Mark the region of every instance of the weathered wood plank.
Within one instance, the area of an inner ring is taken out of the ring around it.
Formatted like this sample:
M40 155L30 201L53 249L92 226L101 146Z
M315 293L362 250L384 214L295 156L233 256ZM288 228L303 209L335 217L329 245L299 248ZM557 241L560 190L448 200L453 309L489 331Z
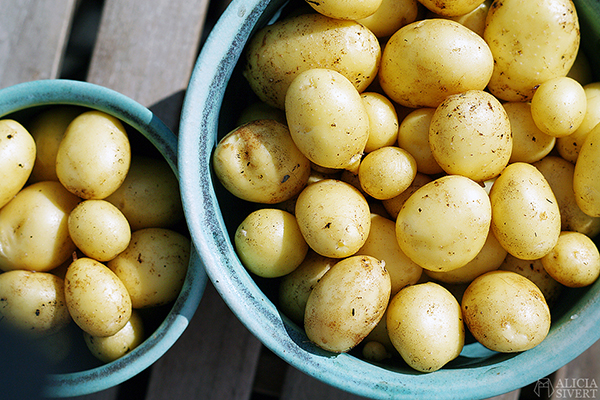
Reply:
M55 78L59 75L74 13L76 4L75 0L18 0L0 0L0 60L0 88L32 80Z
M552 384L552 388L549 388L551 395L550 399L553 400L561 398L600 398L600 362L600 341L598 341L587 350L568 364L556 371Z

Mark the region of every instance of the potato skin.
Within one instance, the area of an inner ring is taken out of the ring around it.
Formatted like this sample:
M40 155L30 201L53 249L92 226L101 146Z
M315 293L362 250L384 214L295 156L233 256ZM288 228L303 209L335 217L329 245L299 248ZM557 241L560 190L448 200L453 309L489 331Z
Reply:
M36 145L32 136L19 122L11 119L2 119L0 125L0 208L10 201L25 185L34 166L36 157Z
M309 339L323 349L337 353L347 352L361 342L379 322L383 316L390 297L390 280L384 263L370 256L353 256L340 261L327 272L315 286L307 301L304 322L305 331Z
M577 205L587 215L593 217L600 217L600 181L597 176L600 172L600 166L598 162L600 155L600 148L597 146L600 141L600 123L589 132L581 148L575 164L573 180L573 188Z
M338 20L315 13L302 15L285 20L281 20L258 31L249 42L246 54L246 63L243 73L253 90L262 101L283 110L285 97L289 85L299 73L312 68L329 68L335 70L348 78L360 93L364 91L376 77L381 57L381 48L376 36L358 22Z

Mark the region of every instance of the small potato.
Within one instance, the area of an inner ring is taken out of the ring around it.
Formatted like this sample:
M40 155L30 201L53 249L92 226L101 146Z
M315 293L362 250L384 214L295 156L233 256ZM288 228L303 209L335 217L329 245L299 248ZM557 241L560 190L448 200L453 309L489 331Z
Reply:
M398 291L407 286L417 283L421 276L423 269L404 254L398 244L396 239L395 222L377 214L371 214L371 228L366 242L358 251L355 255L368 255L384 262L387 270L390 276L391 284L391 296L395 295Z
M123 328L130 318L132 310L131 299L127 290L123 283L112 271L103 264L95 260L84 257L73 261L67 271L65 278L65 298L69 312L76 324L84 331L93 336L105 337L113 335Z
M399 126L398 117L394 106L389 99L381 94L374 92L363 92L361 97L369 118L369 136L364 151L368 153L383 147L392 145L396 143L398 135L398 130Z
M404 360L413 368L422 372L433 372L441 368L459 355L463 348L465 333L460 306L452 294L438 284L429 282L406 287L396 294L390 302L387 312L387 328L391 341Z
M484 0L421 0L419 1L429 10L437 14L445 16L459 16L470 13L482 4Z
M582 85L573 79L568 77L558 77L541 83L536 90L531 100L531 111L533 120L540 130L549 135L555 137L562 137L567 136L575 132L583 121L587 107L586 95Z
M444 172L432 154L429 142L429 129L435 110L434 108L419 108L409 113L401 122L398 133L398 146L408 151L415 159L418 172L425 174L436 174Z
M379 38L386 38L392 35L402 27L415 21L419 12L419 3L415 0L383 0L378 9L371 15L356 21L365 26Z
M345 21L327 17L316 13L309 13L276 22L261 29L251 38L246 51L246 63L243 74L252 89L262 101L280 109L284 109L285 96L289 86L297 75L311 68L324 68L336 70L351 81L358 92L363 92L376 77L381 57L381 49L377 37L364 26L354 21Z
M15 331L29 339L35 339L45 337L56 333L72 321L65 301L64 280L50 273L19 270L14 270L0 274L0 326Z
M287 200L298 194L306 184L310 174L310 163L294 143L286 126L274 120L257 120L241 126L233 130L220 140L215 149L212 162L216 175L225 188L234 195L244 200L258 203L273 204Z
M391 199L385 200L382 201L382 204L389 215L395 221L400 210L408 198L418 189L428 183L432 181L432 178L425 174L417 173L414 180L408 188L403 192L399 195Z
M513 140L512 152L510 158L509 163L520 162L533 163L539 161L551 152L556 142L556 138L548 135L541 131L536 125L531 114L531 104L527 102L509 102L502 104L505 110L509 119L512 132Z
M0 209L9 202L23 187L26 183L34 166L36 155L36 145L34 140L30 133L18 122L11 119L2 119L0 122Z
M243 265L251 272L261 277L275 278L283 276L292 272L299 266L305 257L309 248L304 238L294 215L283 210L267 208L257 210L249 214L240 224L235 232L234 241L237 253Z
M353 0L322 0L318 2L310 1L308 3L314 10L323 15L333 18L343 20L354 20L368 17L374 13L380 6L383 0L363 0L359 1Z
M127 248L131 237L131 229L127 219L119 209L109 202L104 200L85 200L77 205L71 212L68 218L68 225L69 235L79 250L80 250L87 256L102 262L109 261Z
M459 175L446 175L423 186L410 196L398 214L396 222L396 232L397 240L403 252L422 268L435 271L448 271L462 267L475 258L485 244L488 234L492 213L489 197L482 187L470 179Z
M510 271L517 273L525 277L534 283L540 290L543 294L547 304L551 306L554 304L562 291L563 285L550 276L543 267L541 259L533 260L521 260L509 254L500 267L499 270Z
M84 199L102 199L113 193L123 182L128 172L131 158L131 150L129 140L123 124L116 118L99 111L87 111L76 117L69 125L59 146L56 158L56 171L59 181L71 192Z
M557 242L561 229L561 223L559 206L554 194L548 183L540 171L529 163L514 163L506 167L494 183L490 191L490 199L492 207L492 229L497 239L508 252L516 257L526 260L532 260L540 258L547 254Z
M291 136L298 149L312 162L323 167L340 169L347 168L359 162L366 145L369 136L370 122L368 113L359 93L349 80L334 70L318 68L308 70L299 74L290 85L285 97L285 110Z
M337 353L347 352L361 342L378 323L383 316L390 298L390 279L385 267L385 263L368 256L353 256L340 261L327 272L315 286L307 301L304 322L304 327L308 338L318 346L326 350Z
M142 318L137 310L133 310L130 319L123 328L113 335L105 337L96 337L84 332L84 339L88 348L95 357L106 363L111 362L125 355L134 349L144 341L144 328Z
M489 349L500 352L509 353L524 351L533 348L543 341L549 331L551 319L550 311L541 291L533 282L521 275L513 272L497 270L489 272L475 279L467 288L463 295L461 306L465 324L476 340Z
M568 287L582 287L590 285L595 282L600 274L600 254L594 242L586 235L576 232L562 231L556 245L548 254L541 259L542 264L544 268L555 280Z
M548 156L533 164L543 175L552 189L558 203L561 219L561 231L576 231L587 235L592 238L600 233L600 217L592 217L584 213L577 204L573 187L573 183L575 166L568 161L558 156Z
M501 103L489 93L479 90L472 90L462 93L448 96L437 108L430 123L429 134L429 142L432 154L440 166L449 174L459 174L477 181L483 181L497 176L508 163L510 158L513 146L510 121Z
M369 206L363 195L351 185L341 181L330 179L326 179L307 186L300 194L296 202L295 213L298 224L303 236L310 247L316 252L324 256L334 258L343 258L352 255L362 247L366 241L370 230L371 223Z
M22 190L6 205L0 211L0 269L6 271L16 269L23 269L35 271L50 271L64 262L72 255L76 248L68 232L68 216L80 201L78 197L69 192L58 181L43 181L28 186Z
M426 14L425 18L444 18L453 20L470 29L482 37L485 29L486 18L491 4L492 4L492 0L486 0L470 12L455 16L447 16L435 13Z
M586 214L592 217L600 217L600 181L598 177L600 173L600 165L598 161L600 158L600 123L588 134L582 146L576 161L573 178L573 188L577 205Z
M31 172L30 183L47 180L58 180L56 172L56 157L60 143L68 126L73 119L84 111L82 108L74 106L60 105L48 109L35 116L27 126L28 129L35 141L37 149L35 164Z
M413 108L424 107L436 108L447 96L475 89L482 90L486 87L493 70L493 57L488 45L479 35L455 21L443 19L428 19L414 22L401 28L388 41L383 51L379 76L380 85L390 99L404 106Z
M407 151L398 147L392 146L385 146L366 155L360 163L358 174L360 184L363 190L372 197L379 200L384 200L393 198L405 191L411 184L415 177L417 172L417 165L413 156Z
M104 199L114 205L124 214L133 230L153 227L168 228L183 220L183 210L177 178L165 159L158 159L134 155L127 176L121 186L109 196Z
M508 101L526 101L532 99L536 86L550 79L566 75L570 69L578 52L580 39L579 24L574 4L571 0L535 0L529 1L513 0L495 1L489 9L483 37L490 47L494 60L494 69L488 87L491 93L500 99Z
M107 263L108 268L122 281L130 296L132 305L134 309L159 306L174 301L181 291L187 272L190 257L191 245L190 239L175 231L163 228L146 228L132 232L131 240L127 249Z
M294 322L301 326L303 326L306 303L310 294L317 283L322 277L335 264L340 260L322 256L311 250L309 250L305 258L295 270L281 278L278 291L279 305L284 314L288 316Z
M424 270L429 277L441 282L453 284L458 284L469 283L479 276L487 272L498 269L503 262L507 255L507 251L500 244L493 233L490 228L485 244L476 257L464 266L454 270L443 272L432 271Z

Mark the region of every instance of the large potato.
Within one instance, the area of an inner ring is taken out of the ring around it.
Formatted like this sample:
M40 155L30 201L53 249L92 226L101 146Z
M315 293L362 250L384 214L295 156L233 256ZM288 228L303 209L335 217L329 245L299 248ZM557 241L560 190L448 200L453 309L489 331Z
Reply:
M314 163L320 166L328 168L348 168L358 163L366 145L369 135L370 124L369 115L359 93L350 81L341 74L331 69L316 68L305 71L297 75L290 85L285 97L285 110L290 132L294 142L301 152Z
M456 22L444 19L431 19L414 22L401 28L388 41L383 51L379 76L380 85L387 95L394 101L404 106L413 108L422 107L436 107L449 95L463 92L474 89L483 90L487 85L493 70L493 58L487 43L476 33Z
M261 100L275 107L283 109L285 97L288 87L297 75L306 70L314 68L323 68L334 69L350 80L359 92L364 91L376 77L379 66L381 49L376 36L362 25L354 21L345 21L331 18L316 13L300 15L286 20L281 20L258 31L249 42L246 52L246 63L243 73L253 90Z
M23 187L27 181L34 166L36 155L36 145L32 136L21 124L16 121L9 119L0 120L0 208L10 201Z
M404 204L396 219L396 236L401 249L405 254L424 269L436 271L448 271L462 267L475 258L486 242L492 216L490 201L488 195L480 185L468 178L458 175L446 175L423 186L413 193Z
M23 335L29 339L49 336L59 331L71 321L65 298L63 279L50 273L15 270L0 274L0 326L7 329L16 331L19 335Z
M437 108L431 119L429 130L429 142L432 154L439 165L449 174L457 174L465 176L477 181L483 181L497 176L508 163L511 155L513 145L510 122L506 113L500 102L490 94L481 90L470 90L463 93L448 96Z
M57 181L41 181L28 186L22 190L6 205L0 211L0 269L4 270L23 269L38 271L49 271L67 260L76 248L68 232L68 216L80 201L78 197L69 192Z
M530 349L542 342L549 332L551 318L550 311L541 291L533 282L521 275L514 272L499 270L489 272L477 278L468 286L463 295L461 306L465 324L476 340L489 349L500 352L518 352Z
M69 125L59 146L56 157L56 173L59 180L69 191L84 199L102 199L110 195L122 184L128 172L131 159L131 149L127 133L122 123L118 119L100 111L87 111L76 117Z
M597 162L600 158L600 124L589 132L580 150L575 166L573 180L573 188L577 205L586 214L592 217L600 217L600 179L598 179L600 172L600 163Z
M131 299L126 288L119 278L105 265L95 260L86 257L75 260L68 268L65 277L65 298L69 312L76 324L85 332L93 336L105 337L113 335L123 328L130 318L132 311Z
M540 171L529 163L513 163L506 167L494 183L490 191L490 198L492 206L492 228L495 235L501 244L508 252L516 257L527 260L532 260L540 258L547 254L557 242L561 229L561 221L558 203L550 186Z
M433 180L430 176L422 173L417 173L413 181L409 187L403 192L394 198L382 201L382 204L385 210L393 220L396 220L398 214L400 210L408 198L417 190L421 187Z
M488 44L494 58L494 68L488 87L491 93L502 100L511 101L526 101L532 99L536 86L550 79L567 75L578 53L580 39L579 24L574 4L571 0L534 0L530 1L514 0L504 0L494 1L488 13L483 37Z
M308 245L316 252L326 257L337 258L347 257L357 252L365 243L369 234L371 223L369 206L363 195L350 184L335 179L326 179L307 186L300 194L296 202L295 211L296 218L301 231Z
M460 306L452 294L447 290L438 284L430 282L406 287L396 294L390 302L386 315L387 328L391 341L402 357L412 368L422 372L432 372L441 368L450 361L458 357L463 348L465 333Z
M305 331L309 339L323 349L338 353L348 351L360 343L379 322L383 316L390 298L390 280L384 262L368 256L353 256L340 261L331 268L318 282L309 296L307 301L304 322Z
M212 162L216 175L225 188L239 198L253 202L271 204L282 202L298 194L306 184L310 173L310 160L302 154L294 143L287 126L274 120L256 120L236 128L220 140L214 152Z

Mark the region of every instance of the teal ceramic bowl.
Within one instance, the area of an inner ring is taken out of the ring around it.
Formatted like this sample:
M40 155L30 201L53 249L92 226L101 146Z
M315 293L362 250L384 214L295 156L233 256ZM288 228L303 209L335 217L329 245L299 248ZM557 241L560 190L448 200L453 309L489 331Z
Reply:
M67 397L85 395L116 386L143 371L169 350L186 328L197 308L205 288L208 279L197 252L193 249L184 286L174 303L156 310L144 321L149 323L145 328L148 335L147 339L131 352L119 359L107 364L103 364L94 358L85 346L81 332L74 336L82 340L74 344L74 348L66 361L51 369L53 373L48 376L43 387L43 395L49 397ZM133 153L143 147L144 154L151 154L164 157L177 175L177 136L147 108L127 97L110 89L84 82L65 80L41 80L16 85L0 90L0 117L5 118L9 117L25 122L30 115L52 105L74 105L102 111L122 120L131 131L130 137Z
M371 363L356 357L352 352L338 355L321 350L310 342L301 328L292 322L278 310L272 283L250 275L242 265L231 242L236 227L250 210L221 187L211 169L211 154L218 140L233 128L232 124L245 100L250 97L237 63L248 39L256 29L276 18L284 0L234 0L213 30L197 61L186 97L180 125L179 162L180 178L184 208L192 236L211 280L224 300L246 327L267 347L293 367L330 385L361 396L383 399L427 398L432 399L482 399L512 391L547 376L575 358L600 338L600 281L584 289L565 291L553 311L553 322L549 335L540 345L528 351L515 354L502 354L489 351L477 343L467 344L459 357L439 371L427 374L416 372L403 363ZM600 14L597 1L575 1L580 10L582 29L587 36L583 45L590 57L597 55Z

